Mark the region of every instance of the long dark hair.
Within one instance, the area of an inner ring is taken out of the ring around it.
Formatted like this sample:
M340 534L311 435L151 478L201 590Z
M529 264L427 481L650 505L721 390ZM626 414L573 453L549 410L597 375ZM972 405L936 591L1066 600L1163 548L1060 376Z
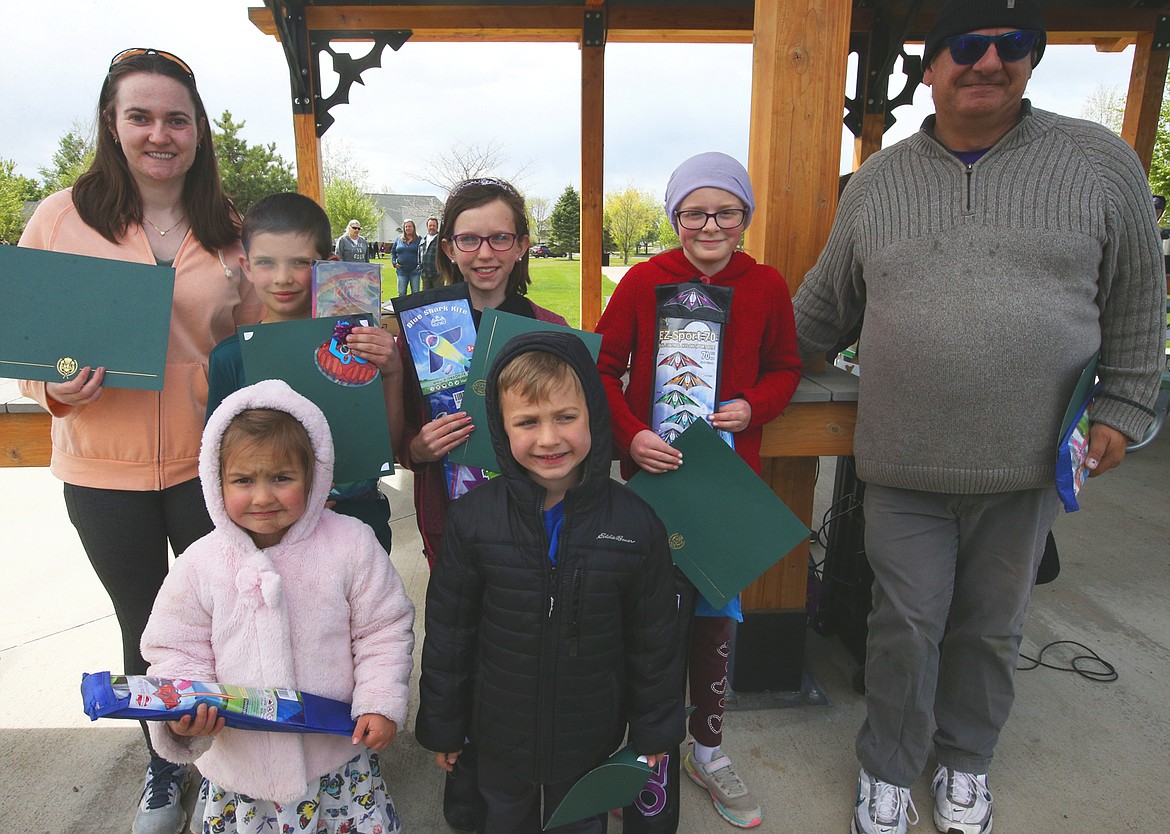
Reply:
M503 201L513 214L517 237L529 237L529 229L524 199L512 185L503 180L492 178L478 178L464 181L452 188L444 207L442 224L439 233L440 240L450 241L455 223L462 212L499 200ZM524 254L514 265L507 282L505 295L525 295L531 282L529 271L529 254L527 249ZM462 283L466 279L440 246L435 260L445 284Z
M121 79L134 73L149 73L173 79L186 88L194 104L199 137L194 161L185 178L182 200L192 232L208 251L231 245L240 237L238 216L222 188L206 111L192 76L172 59L156 54L147 53L126 58L112 65L103 81L97 108L97 136L94 160L73 186L72 199L82 220L109 241L118 243L130 226L142 224L143 212L141 196L135 184L122 149L114 140L114 102Z

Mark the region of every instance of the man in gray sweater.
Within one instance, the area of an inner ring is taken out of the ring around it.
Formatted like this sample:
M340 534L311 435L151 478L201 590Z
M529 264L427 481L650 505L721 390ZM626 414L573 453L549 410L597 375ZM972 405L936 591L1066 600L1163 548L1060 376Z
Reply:
M986 774L1014 697L1014 678L1025 613L1047 534L1058 510L1053 470L1060 423L1080 372L1100 348L1098 371L1104 389L1093 408L1088 465L1096 476L1120 464L1128 440L1141 438L1151 422L1162 362L1162 264L1148 184L1137 157L1120 139L1100 126L1032 108L1022 93L1047 44L1042 13L1032 0L951 0L926 38L924 82L932 88L935 111L917 134L872 156L854 175L843 195L827 246L794 299L801 354L812 357L833 345L863 314L861 383L855 449L859 477L865 482L866 550L875 576L866 663L867 717L855 745L861 766L853 834L903 834L914 813L909 790L934 750L939 765L931 782L939 831L979 834L991 830L993 805Z

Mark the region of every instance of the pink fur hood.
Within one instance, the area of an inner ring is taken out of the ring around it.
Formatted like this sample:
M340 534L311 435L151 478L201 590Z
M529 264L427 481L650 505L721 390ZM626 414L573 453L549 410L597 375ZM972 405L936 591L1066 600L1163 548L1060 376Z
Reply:
M150 674L249 686L293 688L352 703L352 717L377 712L405 728L412 663L414 610L401 580L369 526L323 508L332 479L333 448L326 420L318 408L280 381L266 381L243 389L227 397L208 422L199 459L207 506L217 529L191 546L174 564L160 591L141 642ZM293 414L307 429L317 458L307 513L290 528L279 544L261 550L227 517L222 498L219 461L220 438L233 416L246 408L275 408ZM263 733L226 729L213 739L175 736L164 723L152 722L149 728L158 754L174 762L197 761L201 772L216 786L264 799L287 802L302 796L310 783L339 767L357 752L347 737Z

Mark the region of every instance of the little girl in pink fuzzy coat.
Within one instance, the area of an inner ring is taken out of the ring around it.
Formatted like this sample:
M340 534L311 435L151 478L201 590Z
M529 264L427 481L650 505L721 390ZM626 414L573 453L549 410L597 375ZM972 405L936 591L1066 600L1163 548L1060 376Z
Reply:
M324 508L332 480L333 444L322 411L282 382L270 380L240 390L226 398L207 423L199 458L204 498L217 529L192 545L175 564L160 591L141 642L151 675L257 687L298 689L351 703L356 726L352 738L225 729L216 709L200 706L197 715L174 722L152 722L149 729L157 752L172 762L196 762L205 778L202 830L225 834L260 831L383 834L400 831L400 823L385 784L376 752L388 746L406 719L413 644L413 608L401 580L369 526Z

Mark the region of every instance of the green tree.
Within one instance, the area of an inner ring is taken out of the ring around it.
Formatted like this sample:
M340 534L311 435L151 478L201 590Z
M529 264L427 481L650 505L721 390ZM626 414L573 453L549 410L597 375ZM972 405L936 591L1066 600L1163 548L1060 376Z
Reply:
M325 210L329 218L333 237L338 237L344 232L350 219L357 219L365 230L375 229L382 215L382 211L373 203L365 192L352 179L334 178L324 185Z
M550 241L555 249L565 251L571 261L580 244L580 196L570 184L560 196L549 217L550 233Z
M1170 195L1170 82L1163 91L1163 97L1152 156L1149 178L1152 193L1164 195Z
M238 211L243 215L259 199L270 194L297 190L297 181L290 164L277 153L275 142L264 145L251 145L239 135L247 122L235 122L230 111L225 110L219 119L214 120L215 128L212 132L214 146L220 168L221 180L224 190L233 200Z
M322 147L323 188L326 212L329 218L333 236L338 237L343 233L351 219L358 219L365 230L375 229L384 212L368 196L368 171L353 159L350 147L347 143L328 141ZM372 234L366 233L367 240L373 240Z
M525 202L528 219L530 237L533 243L542 242L546 236L549 218L550 204L548 200L542 197L533 196L526 198Z
M93 159L96 145L91 137L92 132L84 127L79 121L75 121L69 130L59 140L58 148L53 156L51 166L39 168L43 184L43 194L49 194L72 186L80 175L88 168Z
M657 228L658 232L657 237L657 244L662 251L679 247L680 243L679 237L670 223L664 211L659 216Z
M29 199L38 199L30 196L30 188L37 189L36 183L28 178L15 173L15 161L0 159L0 243L15 244L24 230L25 220L23 213L24 203Z
M618 250L623 255L623 263L628 264L630 252L635 251L637 246L654 227L658 212L657 200L650 194L636 189L631 185L619 192L612 192L606 196L604 212L605 221L611 232Z

